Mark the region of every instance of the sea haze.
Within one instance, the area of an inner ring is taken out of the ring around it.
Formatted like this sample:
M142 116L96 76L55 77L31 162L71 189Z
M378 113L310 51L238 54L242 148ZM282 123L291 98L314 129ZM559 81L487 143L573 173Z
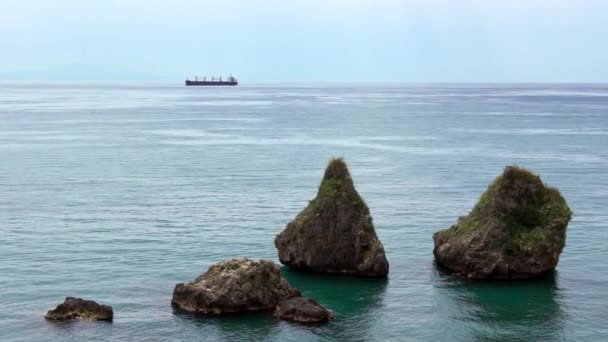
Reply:
M50 85L1 83L0 88L0 337L4 341L153 341L176 340L286 341L305 340L425 340L429 341L486 340L598 341L608 337L608 242L608 85L395 85L187 87L176 85ZM335 312L336 320L324 326L301 326L274 320L269 313L206 319L172 311L170 301L174 284L194 279L216 261L242 256L277 260L273 238L313 198L329 157L342 155L348 163L358 190L370 208L378 235L386 249L391 271L387 281L317 276L283 271L291 283ZM473 282L439 272L434 265L432 235L466 213L506 164L518 164L539 173L545 182L560 189L575 214L568 228L567 244L555 275L544 280L507 283ZM45 321L42 315L69 295L90 298L114 306L114 323L79 322L60 324Z

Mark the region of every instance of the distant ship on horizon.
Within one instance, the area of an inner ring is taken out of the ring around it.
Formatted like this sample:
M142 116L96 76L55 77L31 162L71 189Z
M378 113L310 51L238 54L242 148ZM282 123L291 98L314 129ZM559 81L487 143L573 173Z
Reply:
M238 85L238 80L231 75L226 80L222 80L222 77L216 78L212 76L211 80L207 80L204 76L202 80L197 77L193 80L186 79L185 84L187 86L234 86Z

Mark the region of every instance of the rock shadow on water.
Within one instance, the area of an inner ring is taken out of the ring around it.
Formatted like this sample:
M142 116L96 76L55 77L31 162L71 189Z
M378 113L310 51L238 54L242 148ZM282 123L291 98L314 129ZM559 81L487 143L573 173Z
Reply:
M471 280L451 273L439 265L435 264L434 284L438 294L436 297L438 309L442 316L440 320L445 326L449 326L455 338L479 341L544 341L563 340L565 315L561 307L562 295L559 286L559 275L557 271L550 272L538 278L523 280Z
M199 327L199 333L203 332L209 340L236 341L258 341L267 340L276 334L276 323L272 316L272 311L262 311L231 313L223 313L219 315L209 314L193 314L174 307L173 314L180 319L180 325L189 330L192 326Z
M46 328L42 330L40 337L36 339L35 335L29 335L33 340L46 341L76 340L83 341L98 341L113 335L116 330L116 325L108 321L92 321L77 319L72 320L43 320ZM25 326L23 331L33 331L33 325ZM1 341L10 340L10 337L2 336ZM22 335L15 340L21 340ZM40 324L37 320L36 325Z
M313 298L325 307L333 312L334 318L328 324L320 326L310 326L306 328L316 335L331 339L336 338L353 341L370 338L375 321L379 317L384 305L384 299L388 282L388 278L369 278L353 276L333 275L311 272L294 271L282 266L281 270L283 275L293 287L297 288L301 291L303 296Z

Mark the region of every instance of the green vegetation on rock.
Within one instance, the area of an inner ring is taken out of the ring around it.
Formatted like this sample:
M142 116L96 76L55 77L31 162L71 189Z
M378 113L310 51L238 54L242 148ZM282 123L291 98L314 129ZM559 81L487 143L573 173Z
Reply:
M388 272L388 263L385 258L383 246L377 238L368 207L356 190L347 166L342 158L333 158L329 162L318 190L317 195L275 239L281 262L292 268L319 272L371 276L385 276Z
M470 254L466 249L480 253L492 251L494 258L498 257L493 267L499 269L503 266L508 274L513 263L517 263L526 258L530 260L546 259L548 264L557 264L559 255L565 245L566 227L573 214L558 190L544 185L540 177L525 169L515 166L507 166L504 171L487 189L469 214L461 218L451 228L435 233L435 256L439 255L438 259L448 259L444 264L457 263L452 257L442 258L442 253L460 253L463 258Z
M301 221L318 214L321 208L329 201L334 201L339 207L348 206L353 208L356 214L365 215L369 216L369 210L367 206L355 189L347 166L345 162L342 158L332 158L329 162L323 178L319 187L317 195L314 199L310 201L307 207L295 218L294 222Z

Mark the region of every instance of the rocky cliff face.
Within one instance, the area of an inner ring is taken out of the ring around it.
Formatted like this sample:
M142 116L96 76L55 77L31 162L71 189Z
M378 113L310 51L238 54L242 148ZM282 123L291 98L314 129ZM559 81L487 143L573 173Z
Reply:
M434 254L438 263L453 271L471 278L513 279L534 277L555 269L565 244L567 226L571 218L571 211L558 190L544 185L539 177L524 169L509 165L504 171L488 188L474 208L468 215L461 217L451 228L439 231L433 235L434 243Z
M113 317L113 310L111 306L105 305L101 305L91 300L85 300L80 298L70 297L66 297L64 303L60 304L54 309L47 312L45 318L49 320L63 320L78 319L89 320L112 321Z
M387 276L389 268L383 246L376 235L369 209L356 190L346 164L342 159L332 159L327 167L316 197L309 204L275 239L280 261L293 269L319 272L365 276Z
M282 300L300 295L299 291L291 287L281 275L278 265L268 260L252 260L244 258L239 258L218 263L210 267L208 271L189 283L180 283L175 286L172 300L172 304L176 307L189 312L215 314L230 312L255 311L272 309Z

